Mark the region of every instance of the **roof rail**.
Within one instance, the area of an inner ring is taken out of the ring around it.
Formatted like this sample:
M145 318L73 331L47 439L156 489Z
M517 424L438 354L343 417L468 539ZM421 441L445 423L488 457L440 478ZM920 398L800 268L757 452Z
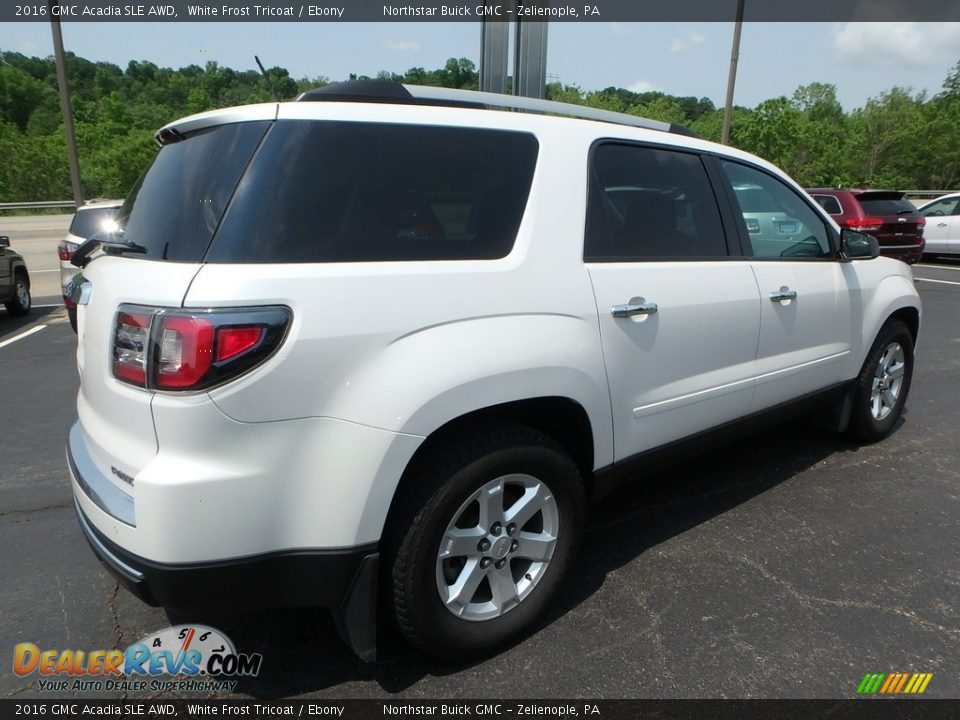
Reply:
M684 126L640 117L628 114L572 104L527 97L440 87L409 85L380 80L354 80L341 83L336 83L302 93L296 101L344 101L465 107L480 109L506 109L559 115L635 127L695 137L700 137Z

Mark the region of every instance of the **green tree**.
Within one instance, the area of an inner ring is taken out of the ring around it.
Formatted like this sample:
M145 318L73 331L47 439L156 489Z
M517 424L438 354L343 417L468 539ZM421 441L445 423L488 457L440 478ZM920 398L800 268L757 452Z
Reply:
M850 117L851 139L848 149L850 160L849 171L853 179L869 186L905 189L917 183L928 157L922 143L923 131L928 121L925 105L925 98L922 94L915 97L906 89L895 87L876 98L871 98L862 109L855 110Z
M839 104L836 86L817 82L799 87L790 95L764 101L755 108L735 107L730 144L762 156L785 169L804 185L861 185L947 189L960 184L960 61L947 74L941 92L932 98L895 87L847 114ZM124 68L67 54L66 61L71 86L83 184L87 195L124 196L156 151L152 136L157 128L178 117L220 107L272 100L271 83L282 100L331 82L327 77L293 79L285 68L269 68L270 83L255 69L233 70L213 62L174 69L135 59ZM71 196L54 61L4 51L0 69L0 201L58 199ZM546 88L547 99L629 113L688 126L709 140L719 141L723 114L708 98L678 97L655 91L639 93L616 86L588 92L578 86L549 83ZM480 81L474 63L466 58L451 58L440 68L412 67L402 74L384 70L376 75L381 80L476 90Z

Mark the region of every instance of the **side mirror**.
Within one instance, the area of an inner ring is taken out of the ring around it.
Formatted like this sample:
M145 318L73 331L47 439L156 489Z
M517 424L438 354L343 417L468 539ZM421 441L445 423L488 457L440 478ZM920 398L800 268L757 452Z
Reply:
M879 248L879 244L876 238L870 235L843 228L841 232L840 244L841 256L845 259L873 259L879 256L880 252Z
M0 248L9 247L10 245L10 241L9 237L4 235L5 236L0 236Z

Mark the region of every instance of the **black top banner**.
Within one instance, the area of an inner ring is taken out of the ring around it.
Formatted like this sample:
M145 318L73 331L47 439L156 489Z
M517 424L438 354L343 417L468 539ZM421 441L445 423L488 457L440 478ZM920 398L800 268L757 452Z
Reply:
M60 0L59 4L41 0L18 2L5 1L0 8L0 21L29 22L48 21L53 14L66 22L100 21L187 22L420 22L537 21L564 22L654 22L671 21L732 22L736 17L737 0L672 0L668 2L643 0L601 0L566 2L562 0L513 0L502 2L487 0L411 0L407 2L384 0L160 0L153 2L110 0ZM960 21L960 0L744 0L744 18L745 22L814 22L837 21L887 22L939 22Z

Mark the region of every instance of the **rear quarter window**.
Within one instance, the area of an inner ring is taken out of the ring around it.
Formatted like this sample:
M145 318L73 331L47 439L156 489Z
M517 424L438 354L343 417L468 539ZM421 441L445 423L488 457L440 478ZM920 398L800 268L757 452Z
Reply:
M813 199L829 214L834 215L841 215L843 212L839 201L836 197L827 195L813 195Z
M290 120L278 122L269 133L241 183L207 256L209 262L337 262L496 259L507 255L512 248L526 205L538 153L538 142L532 134L508 131L413 125Z

